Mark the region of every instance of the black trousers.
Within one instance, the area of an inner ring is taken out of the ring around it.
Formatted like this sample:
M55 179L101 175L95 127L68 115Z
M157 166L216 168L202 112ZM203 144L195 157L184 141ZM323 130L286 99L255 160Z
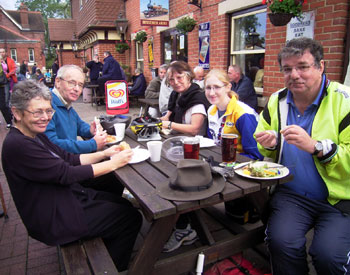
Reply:
M138 210L127 200L118 195L109 192L101 191L97 191L93 189L81 187L81 195L76 195L82 206L85 214L84 218L88 227L89 232L86 238L101 237L103 240L110 255L119 271L127 270L133 247L142 223L142 216ZM100 182L101 178L96 178L96 182Z
M119 181L116 177L114 173L109 173L102 176L88 180L79 183L84 187L91 188L98 191L103 191L115 194L115 195L120 196L123 194L124 187Z
M5 87L4 86L0 86L0 110L6 122L6 124L11 124L12 117L10 109L6 103Z
M105 83L110 80L114 80L113 79L105 77L99 77L97 81L99 86L99 88L97 92L97 95L100 96L104 96L105 94Z

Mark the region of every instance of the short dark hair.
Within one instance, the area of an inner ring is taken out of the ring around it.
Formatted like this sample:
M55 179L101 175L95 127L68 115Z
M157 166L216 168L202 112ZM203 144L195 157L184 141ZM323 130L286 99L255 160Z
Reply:
M111 52L107 51L106 51L103 53L109 56L111 55Z
M317 41L313 39L305 37L300 37L302 38L291 39L293 40L288 41L283 49L282 49L278 55L278 61L281 68L281 63L282 59L294 56L301 56L306 52L304 51L309 50L311 54L314 58L316 67L320 68L320 61L323 60L324 56L323 48L321 44Z

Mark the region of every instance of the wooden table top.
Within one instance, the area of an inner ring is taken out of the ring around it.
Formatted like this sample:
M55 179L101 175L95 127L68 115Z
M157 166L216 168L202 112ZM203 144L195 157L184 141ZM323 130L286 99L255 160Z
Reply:
M247 194L257 192L267 187L287 181L283 179L277 180L262 180L260 181L244 178L237 175L227 181L223 191L209 198L197 201L183 202L167 200L158 196L155 188L167 183L168 178L176 171L176 163L169 160L163 154L160 162L151 162L149 159L143 162L134 164L130 164L115 171L117 176L128 190L130 191L139 203L145 216L149 221L161 218L178 213L184 213L226 201L241 197ZM206 157L213 156L216 161L221 161L221 151L219 147L213 147L209 148L200 148L200 157ZM129 143L132 149L140 144L140 148L148 148L145 141L137 142L137 136L128 129L125 136L125 141ZM237 154L237 162L245 162L251 159Z

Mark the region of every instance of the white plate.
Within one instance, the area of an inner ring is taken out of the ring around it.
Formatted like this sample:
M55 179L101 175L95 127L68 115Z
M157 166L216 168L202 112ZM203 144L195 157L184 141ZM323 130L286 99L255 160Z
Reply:
M150 156L150 154L148 150L147 149L143 149L139 148L135 150L135 149L136 148L132 149L134 154L133 155L132 159L129 162L129 164L133 164L141 162L147 160Z
M289 173L289 169L286 167L285 167L282 165L275 163L263 161L259 161L255 162L249 162L242 163L236 166L235 167L234 169L236 174L237 174L243 177L254 179L264 180L275 179L279 179L284 177L288 175ZM268 167L273 167L277 169L278 169L279 174L275 176L271 177L256 177L244 174L242 168L249 164L250 163L251 163L251 166L254 167L260 167L265 165L266 163Z
M200 148L212 147L216 145L213 139L211 139L201 136L196 136L196 137L200 138Z

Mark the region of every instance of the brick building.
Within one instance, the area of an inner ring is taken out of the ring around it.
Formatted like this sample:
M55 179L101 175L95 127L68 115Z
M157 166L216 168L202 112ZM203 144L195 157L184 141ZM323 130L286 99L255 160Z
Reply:
M0 47L6 49L9 56L15 60L18 66L23 60L27 60L29 67L33 66L35 62L38 68L45 67L45 56L44 52L45 46L45 28L41 13L29 11L23 3L18 10L4 10L0 5Z
M343 82L348 64L348 47L345 42L349 43L350 4L348 0L313 0L303 1L302 11L306 18L312 18L306 22L301 23L301 28L292 27L300 24L292 22L286 26L273 27L267 14L269 11L267 5L262 5L261 0L211 0L193 1L196 5L188 4L189 0L169 0L169 26L141 26L140 4L140 0L115 1L107 0L71 0L72 6L73 21L75 20L75 28L62 28L72 40L75 32L79 41L80 54L88 59L94 51L102 56L103 50L110 50L119 61L130 66L132 72L135 67L142 68L148 81L152 78L150 69L155 68L162 64L181 59L186 60L193 68L199 64L200 51L199 24L210 23L210 28L207 47L209 56L208 69L217 68L226 69L231 64L238 64L242 67L245 74L253 79L256 72L264 66L264 86L256 88L258 92L266 96L283 87L283 77L279 70L277 59L277 54L286 41L287 37L293 32L298 32L299 36L309 36L321 41L325 49L325 57L327 74L330 79ZM121 33L116 31L115 21L120 16L127 19L128 27L125 37L131 47L123 54L118 54L114 48L114 44L121 39ZM193 31L184 35L178 32L175 27L179 19L187 15L197 20L197 25ZM143 43L135 42L135 34L141 30L146 30L148 37L147 41ZM149 49L152 45L153 65L149 63L150 53ZM154 0L154 5L158 5L160 1ZM260 106L265 103L261 99ZM73 62L81 61L82 57Z

